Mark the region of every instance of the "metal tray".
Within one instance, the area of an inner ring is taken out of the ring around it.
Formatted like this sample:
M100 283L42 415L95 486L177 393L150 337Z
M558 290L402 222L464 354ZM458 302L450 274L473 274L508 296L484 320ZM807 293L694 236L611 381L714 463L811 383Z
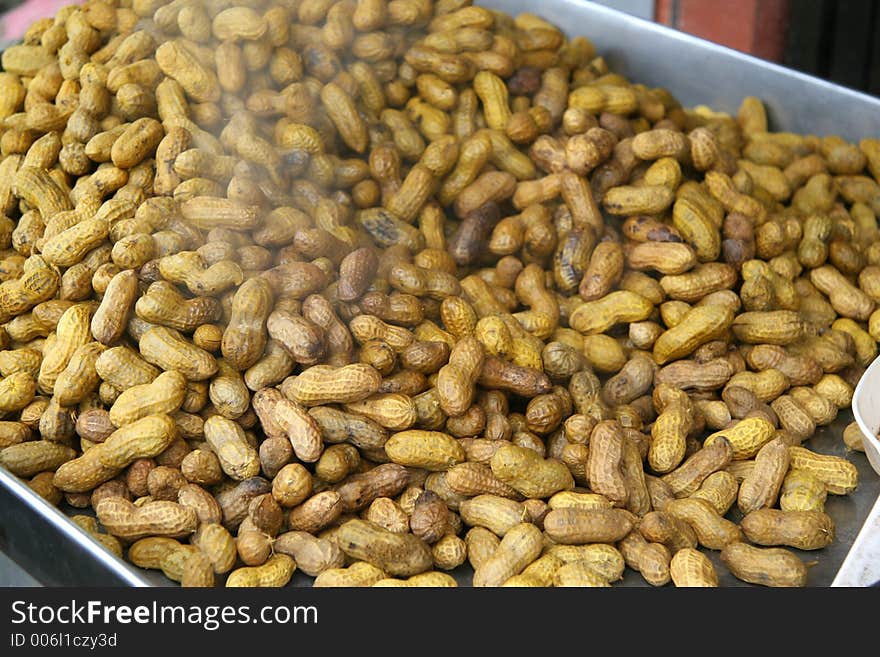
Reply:
M584 0L546 0L539 4L522 0L485 0L476 3L511 13L534 12L562 27L571 36L589 36L612 69L646 85L667 87L685 106L702 104L734 114L744 96L754 95L764 100L773 129L821 135L836 134L853 141L868 136L880 137L880 100ZM114 557L64 516L78 511L52 508L19 480L0 467L0 549L24 567L35 579L48 586L159 586L173 584L159 573L142 571ZM847 497L829 496L827 510L836 522L837 538L833 544L821 551L800 554L811 566L808 585L829 587L880 493L880 480L862 453L850 453L846 455L859 469L861 484L855 492ZM818 431L805 445L823 453L845 455L841 434L845 426L854 419L850 411L842 411L834 423ZM628 570L623 586L646 585L639 575ZM722 586L744 585L719 567ZM470 582L470 571L465 567L455 573L462 584ZM291 585L307 585L311 579L297 572ZM716 552L708 555L718 564Z

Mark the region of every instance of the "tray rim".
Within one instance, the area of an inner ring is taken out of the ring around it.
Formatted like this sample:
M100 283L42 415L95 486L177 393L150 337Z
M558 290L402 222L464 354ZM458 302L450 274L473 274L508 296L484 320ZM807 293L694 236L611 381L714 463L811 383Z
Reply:
M87 532L80 527L58 508L52 505L4 467L0 465L0 485L21 501L28 509L38 515L42 520L56 529L66 539L84 551L86 555L110 571L121 581L132 587L148 587L152 586L135 568L106 549Z

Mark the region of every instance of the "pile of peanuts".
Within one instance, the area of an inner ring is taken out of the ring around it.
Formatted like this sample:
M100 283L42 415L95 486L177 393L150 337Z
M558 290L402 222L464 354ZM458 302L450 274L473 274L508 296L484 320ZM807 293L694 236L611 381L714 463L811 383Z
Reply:
M858 486L858 470L847 458L815 452L801 444L845 408L880 339L880 141L771 132L760 100L746 97L736 116L681 105L666 90L638 85L611 71L586 37L570 38L535 14L512 16L454 0L87 0L31 25L22 43L3 52L0 95L0 463L52 504L75 509L73 521L115 554L187 586L285 586L298 569L320 586L453 586L469 562L475 586L608 586L633 569L650 585L718 586L712 550L735 578L765 586L804 586L810 578L798 550L820 550L835 540L834 520L823 511L827 495L847 495ZM861 449L859 430L852 424L842 436L849 449Z

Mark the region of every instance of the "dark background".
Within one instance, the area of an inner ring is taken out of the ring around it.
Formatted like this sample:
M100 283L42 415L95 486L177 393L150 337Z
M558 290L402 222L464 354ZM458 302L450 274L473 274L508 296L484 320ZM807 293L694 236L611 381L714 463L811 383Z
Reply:
M874 95L880 95L880 0L653 0L654 20L675 28L836 83ZM602 4L623 8L623 4L610 1ZM651 11L651 1L638 11Z
M876 0L792 0L785 52L783 62L787 66L875 95L880 95L880 1Z

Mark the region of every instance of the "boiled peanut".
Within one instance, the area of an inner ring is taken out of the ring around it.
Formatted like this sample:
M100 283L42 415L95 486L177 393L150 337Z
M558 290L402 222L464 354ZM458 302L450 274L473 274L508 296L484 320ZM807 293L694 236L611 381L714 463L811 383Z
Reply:
M782 548L758 548L742 542L732 542L721 551L721 558L724 563L736 577L750 583L774 587L804 587L807 580L807 567L794 553Z

